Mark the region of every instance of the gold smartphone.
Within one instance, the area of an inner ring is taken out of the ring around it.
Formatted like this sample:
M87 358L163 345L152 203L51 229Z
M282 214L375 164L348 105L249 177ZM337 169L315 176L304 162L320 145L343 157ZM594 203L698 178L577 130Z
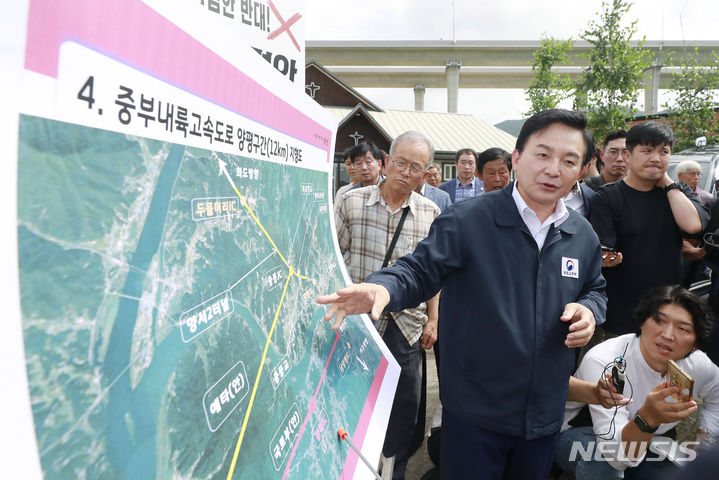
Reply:
M680 391L673 395L673 398L678 401L685 402L692 400L694 382L693 378L681 369L673 360L668 360L667 381L670 385L676 385Z

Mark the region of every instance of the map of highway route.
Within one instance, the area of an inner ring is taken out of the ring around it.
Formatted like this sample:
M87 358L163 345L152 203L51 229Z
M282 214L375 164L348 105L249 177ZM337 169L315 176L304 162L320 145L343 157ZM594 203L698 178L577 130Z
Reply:
M42 470L46 478L208 479L213 478L340 478L346 470L349 446L337 439L337 428L346 428L360 444L366 420L387 362L364 323L357 316L347 320L340 331L333 333L314 297L345 285L332 239L327 172L162 141L24 114L20 116L18 159L18 240L22 322L31 403Z

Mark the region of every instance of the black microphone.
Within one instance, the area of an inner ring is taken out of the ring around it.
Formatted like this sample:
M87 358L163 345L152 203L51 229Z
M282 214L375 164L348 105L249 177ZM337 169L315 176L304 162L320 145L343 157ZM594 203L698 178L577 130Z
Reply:
M625 377L626 364L626 360L622 357L615 358L611 373L611 382L614 386L619 394L623 394L626 376Z

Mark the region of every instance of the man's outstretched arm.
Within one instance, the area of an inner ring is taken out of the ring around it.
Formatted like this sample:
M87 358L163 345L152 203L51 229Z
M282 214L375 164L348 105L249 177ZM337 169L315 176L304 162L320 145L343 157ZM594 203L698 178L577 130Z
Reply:
M462 236L454 212L450 211L437 217L430 228L428 236L418 244L413 254L400 257L394 265L373 273L366 278L371 282L355 284L339 289L335 293L317 297L317 303L331 305L323 319L329 320L336 316L332 329L338 329L346 315L369 313L377 321L388 304L392 312L419 305L423 301L429 300L439 292L443 278L464 264L459 243Z
M323 319L329 322L335 316L335 321L332 326L332 330L337 330L346 316L365 313L369 312L374 320L379 320L380 316L391 299L388 290L383 286L370 283L362 283L360 284L352 284L338 290L331 294L318 296L316 300L318 304L331 305Z

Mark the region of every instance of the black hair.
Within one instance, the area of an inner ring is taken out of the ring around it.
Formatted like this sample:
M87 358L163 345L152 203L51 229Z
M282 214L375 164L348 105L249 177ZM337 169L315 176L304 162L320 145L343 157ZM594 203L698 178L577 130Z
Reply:
M709 314L699 297L682 287L678 286L661 286L653 289L643 296L634 311L634 318L637 325L636 334L641 335L641 326L650 318L655 318L661 306L669 304L676 304L688 312L692 320L696 337L696 346L700 349L704 349L710 342L713 324Z
M458 150L456 153L454 162L458 164L459 158L460 156L464 154L470 154L474 157L475 163L477 159L477 154L473 149L469 148L465 148Z
M623 138L626 139L627 135L627 131L623 129L618 129L608 133L604 140L603 144L603 148L607 148L606 147L610 141Z
M675 137L672 128L667 124L654 121L649 121L635 125L627 132L626 143L626 148L631 152L638 145L646 145L654 147L666 144L671 148L675 142Z
M364 157L367 153L371 153L374 158L382 165L384 158L381 154L380 150L374 143L370 142L362 142L355 146L350 149L350 157L353 163L360 157Z
M558 123L562 124L582 132L585 146L585 153L582 165L586 165L590 162L594 155L594 142L592 134L586 130L587 121L583 113L577 111L573 111L561 109L551 109L538 112L525 121L517 138L516 148L521 154L529 137L535 133L542 132L552 125Z
M511 172L512 168L512 158L510 153L503 149L498 147L493 147L481 152L478 156L476 169L481 175L483 168L488 162L499 159L504 160L510 172Z

